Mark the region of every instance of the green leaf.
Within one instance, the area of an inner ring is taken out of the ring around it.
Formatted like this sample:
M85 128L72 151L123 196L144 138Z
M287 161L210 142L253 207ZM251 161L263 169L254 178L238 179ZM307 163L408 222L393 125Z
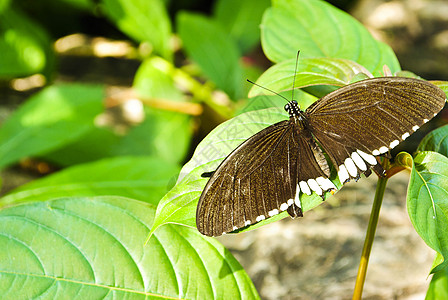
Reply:
M183 100L183 93L178 89L176 87L173 79L174 75L174 67L166 61L158 57L152 57L147 59L141 64L136 73L134 79L133 87L138 91L139 95L150 98L154 98L162 100L177 100L175 101Z
M163 1L159 0L102 0L102 7L107 16L114 21L119 29L132 38L139 42L149 42L153 48L155 52L167 59L171 61L172 55L172 50L170 46L171 30L171 23Z
M189 149L192 133L191 116L181 113L150 108L145 108L145 120L141 123L130 128L128 132L124 135L119 135L106 128L92 128L79 139L44 156L45 160L53 162L63 166L68 166L76 164L89 162L106 157L123 156L146 156L150 155L159 157L163 159L179 163L184 160Z
M448 157L448 124L432 131L426 135L419 145L416 151L432 151L437 152L443 155Z
M324 1L316 0L278 0L273 2L273 7L267 10L263 16L261 38L263 49L266 55L270 60L278 63L291 58L295 58L297 51L300 50L302 58L323 57L341 58L354 61L362 65L375 75L380 75L384 64L388 65L392 72L400 70L398 60L390 47L374 39L363 25L346 13L332 6Z
M425 300L431 300L448 299L448 268L445 268L445 269L438 272L434 274L432 278L426 295Z
M437 86L443 90L448 97L448 81L429 81L433 84Z
M443 256L443 262L433 268L431 274L448 267L448 234L446 230L448 227L448 158L438 153L429 151L419 153L414 159L407 153L403 152L398 155L396 159L399 164L405 167L412 168L410 181L407 194L407 209L412 223L415 229L427 245Z
M72 142L81 136L94 126L93 121L95 116L99 114L103 109L102 101L104 92L101 86L68 84L64 85L51 86L34 95L11 116L0 128L0 169L25 157L40 155Z
M95 161L107 157L111 157L115 148L122 138L123 137L114 133L110 128L100 127L90 127L88 131L79 138L68 144L66 144L54 151L49 152L38 156L44 160L59 166L64 167Z
M260 25L263 13L270 5L270 0L247 0L243 1L235 0L219 0L216 4L214 11L215 18L231 36L237 43L241 53L246 53L254 48L260 42Z
M176 178L179 171L178 166L174 164L155 157L117 157L71 167L43 178L22 186L14 190L4 197L0 198L0 207L9 206L21 203L33 201L43 201L59 197L76 196L87 196L110 195L129 197L157 205L159 201L167 191L170 183L174 184Z
M61 298L74 299L165 299L169 298L196 299L259 299L251 281L240 265L224 247L214 239L202 237L199 233L188 228L168 225L153 235L148 244L143 245L153 222L154 208L146 203L119 197L102 197L80 198L66 198L17 206L0 211L0 293L4 299L57 299Z
M287 116L284 110L279 108L271 108L263 110L248 112L223 123L217 127L198 145L192 158L182 169L176 184L161 200L158 205L154 224L150 232L153 232L160 226L167 223L181 224L186 226L195 227L196 206L200 195L208 179L200 177L202 173L207 172L214 171L225 157L240 144L251 136L270 125L279 121L287 119ZM315 193L310 196L306 195L301 195L304 212L322 203L322 198ZM250 230L277 220L286 217L288 213L284 212L280 214L249 227ZM336 186L340 186L339 182L335 182Z
M263 73L257 81L257 84L277 92L288 90L292 90L292 85L295 77L295 87L298 88L316 85L326 85L343 86L349 84L358 73L363 73L371 76L369 71L357 63L345 59L329 58L305 58L299 60L297 72L295 74L296 59L290 59L277 64L271 67ZM249 93L250 97L263 93L264 89L254 85Z
M0 0L0 14L8 8L10 7L11 0Z
M53 64L54 56L48 35L41 26L30 19L14 8L6 6L0 10L0 78L7 79L22 76L26 76L38 73L45 73L50 70Z
M149 155L161 157L161 158L178 163L184 160L189 149L192 133L192 125L190 116L182 113L149 108L147 107L145 120L140 124L129 131L112 150L112 155Z
M186 52L199 66L205 75L216 84L217 87L227 93L234 100L241 98L242 94L243 71L239 63L240 54L236 44L223 29L220 24L201 15L183 12L179 14L177 19L178 27L178 32Z

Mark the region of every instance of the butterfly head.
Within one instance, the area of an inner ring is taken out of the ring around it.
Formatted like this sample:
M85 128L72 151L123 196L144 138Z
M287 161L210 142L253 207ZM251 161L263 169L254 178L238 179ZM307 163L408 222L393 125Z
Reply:
M301 115L300 111L301 111L299 107L298 102L294 100L290 101L284 106L285 111L288 112L289 116L291 117L295 116L299 116Z

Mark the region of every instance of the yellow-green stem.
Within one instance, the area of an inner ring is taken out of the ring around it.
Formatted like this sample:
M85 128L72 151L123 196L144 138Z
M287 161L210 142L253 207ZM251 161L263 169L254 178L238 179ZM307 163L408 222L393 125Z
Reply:
M369 258L374 238L379 216L379 214L388 178L386 177L379 177L377 185L373 204L369 222L366 235L365 241L359 266L355 287L352 300L356 300L361 299L364 284L366 275Z

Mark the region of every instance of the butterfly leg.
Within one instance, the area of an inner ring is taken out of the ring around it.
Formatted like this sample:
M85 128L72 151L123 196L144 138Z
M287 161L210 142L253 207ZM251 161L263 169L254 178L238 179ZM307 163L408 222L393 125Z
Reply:
M212 171L210 172L205 172L201 174L201 177L206 178L208 178L212 176L215 172L216 171Z
M287 211L291 218L303 217L303 212L301 208L294 203L294 204L288 207Z

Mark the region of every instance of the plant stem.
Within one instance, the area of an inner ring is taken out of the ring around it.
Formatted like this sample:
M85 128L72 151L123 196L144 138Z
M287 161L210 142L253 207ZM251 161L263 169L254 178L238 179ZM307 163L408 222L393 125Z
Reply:
M365 241L359 266L355 287L352 300L356 300L361 299L364 284L366 275L369 258L372 246L377 225L381 206L388 177L379 177L377 185L373 204L369 222L366 235Z

